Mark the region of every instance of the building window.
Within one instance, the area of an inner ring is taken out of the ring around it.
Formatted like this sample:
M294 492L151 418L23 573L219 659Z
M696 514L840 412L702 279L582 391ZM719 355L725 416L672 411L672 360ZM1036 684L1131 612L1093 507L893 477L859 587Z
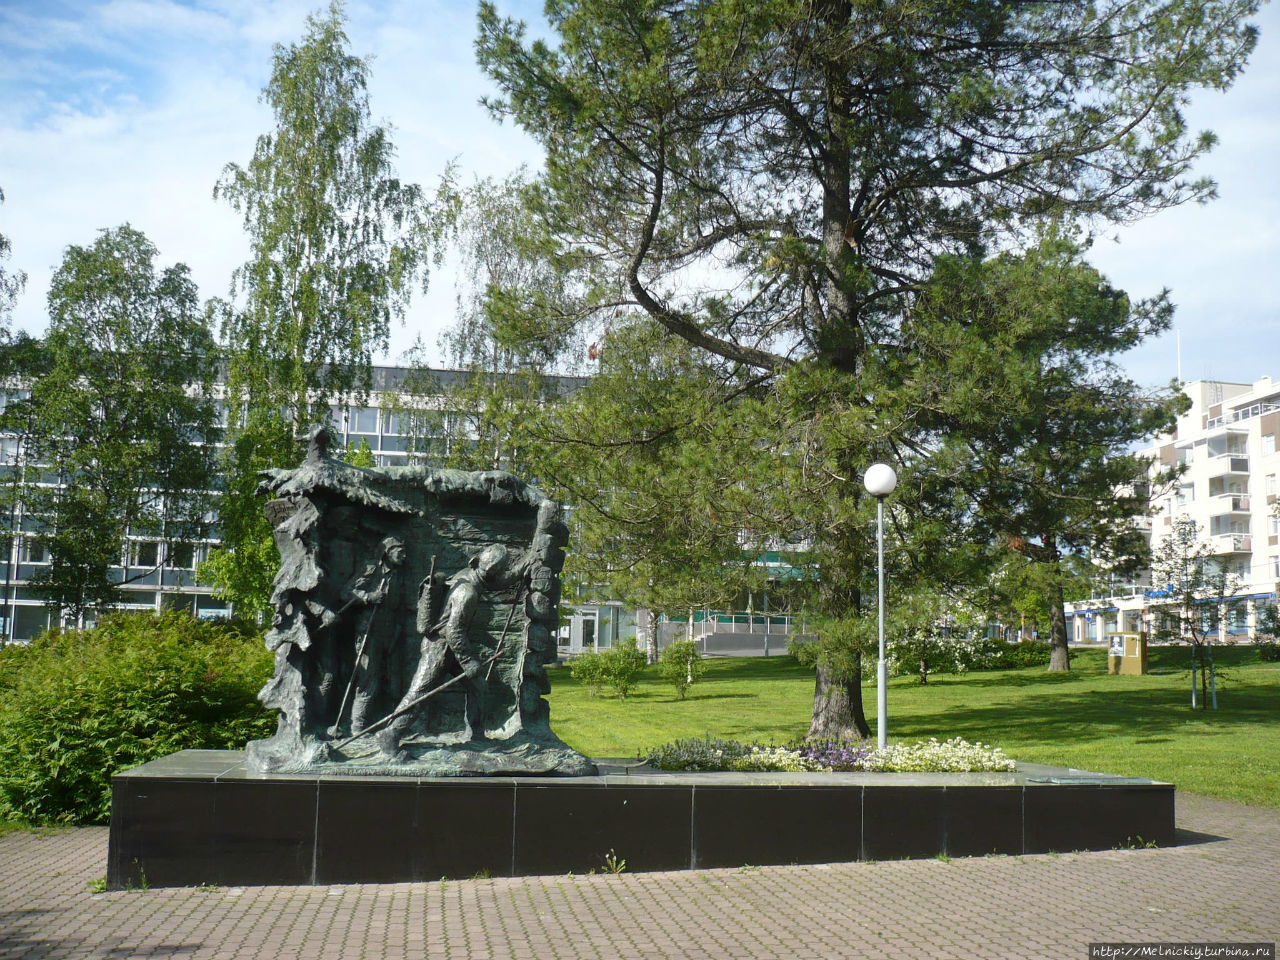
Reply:
M377 435L380 409L367 407L351 407L348 423L348 432L352 433Z
M22 389L11 389L9 390L0 390L0 412L5 412L11 402L27 400L30 396L30 390Z
M137 541L130 543L130 565L135 567L148 568L155 568L158 564L158 544L154 542Z
M390 410L383 410L383 433L387 435L403 436L410 433L408 415Z
M20 562L24 563L43 564L49 562L49 554L46 545L41 542L25 538L21 541Z
M170 544L168 552L170 566L176 569L192 569L195 564L195 550L194 545L187 543Z
M1267 455L1275 452L1275 434L1264 434L1262 437L1262 454Z

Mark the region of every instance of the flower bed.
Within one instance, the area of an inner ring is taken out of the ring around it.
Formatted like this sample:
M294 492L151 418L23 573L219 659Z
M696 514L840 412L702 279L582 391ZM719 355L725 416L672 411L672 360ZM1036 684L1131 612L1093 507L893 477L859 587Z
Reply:
M656 769L692 771L740 771L824 772L847 771L878 772L968 772L1013 771L1016 764L999 749L955 738L942 742L934 738L909 744L891 744L878 751L870 740L806 740L784 746L715 739L709 735L700 739L679 740L656 747L640 755Z

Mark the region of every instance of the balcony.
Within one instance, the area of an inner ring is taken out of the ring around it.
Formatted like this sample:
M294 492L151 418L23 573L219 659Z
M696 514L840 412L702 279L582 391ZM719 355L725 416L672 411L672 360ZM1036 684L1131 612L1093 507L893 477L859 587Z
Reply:
M1227 493L1215 496L1211 505L1211 512L1215 515L1222 515L1236 513L1248 514L1250 510L1250 501L1248 496Z
M1248 534L1228 533L1210 537L1211 546L1215 555L1220 555L1236 553L1251 553L1251 538Z
M1209 419L1206 424L1206 428L1211 430L1280 410L1280 404L1259 402L1246 407L1232 411L1225 415Z
M1149 577L1116 579L1095 584L1090 591L1091 600L1098 601L1113 601L1141 595L1150 588Z
M1226 454L1212 459L1209 465L1209 473L1211 478L1231 474L1249 475L1249 458L1245 456Z

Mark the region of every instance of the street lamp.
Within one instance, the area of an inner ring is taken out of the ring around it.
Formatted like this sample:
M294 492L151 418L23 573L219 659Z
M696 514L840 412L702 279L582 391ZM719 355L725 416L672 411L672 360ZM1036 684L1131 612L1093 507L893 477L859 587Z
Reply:
M883 512L884 498L895 489L897 480L896 473L887 463L876 463L869 467L864 475L864 485L867 491L877 498L878 598L878 630L879 652L877 668L877 747L882 750L886 747L887 731L887 670L885 650L885 606L884 531Z

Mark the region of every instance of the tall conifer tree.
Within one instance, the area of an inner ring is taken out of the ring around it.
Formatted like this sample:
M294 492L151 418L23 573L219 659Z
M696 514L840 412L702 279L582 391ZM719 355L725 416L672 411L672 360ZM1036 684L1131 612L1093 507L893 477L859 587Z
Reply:
M808 513L814 560L821 569L821 605L833 619L860 615L874 562L861 471L876 458L895 460L908 476L911 424L891 415L905 360L917 353L910 322L946 262L984 263L996 250L1019 250L1046 221L1125 222L1213 193L1212 182L1191 177L1192 165L1214 139L1188 130L1181 111L1193 89L1229 87L1255 43L1254 0L1110 0L1104 3L866 3L849 0L654 0L556 0L546 8L556 44L528 40L523 25L501 17L493 3L482 3L477 55L500 89L490 108L526 128L546 149L546 168L534 206L543 238L583 293L580 315L595 339L638 312L780 406L781 446L799 444L807 486L786 498ZM816 660L823 729L862 729L857 650L837 643ZM532 335L544 324L532 311L522 319ZM904 505L922 481L901 487Z

